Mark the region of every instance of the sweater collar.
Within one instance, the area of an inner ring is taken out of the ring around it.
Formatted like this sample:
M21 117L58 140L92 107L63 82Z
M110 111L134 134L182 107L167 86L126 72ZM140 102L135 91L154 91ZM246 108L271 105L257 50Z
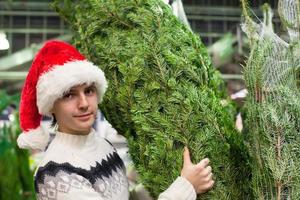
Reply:
M86 135L82 135L72 134L56 131L56 135L55 138L56 142L60 143L67 146L75 147L83 147L87 145L89 145L95 141L95 130L93 129L92 128L90 133Z

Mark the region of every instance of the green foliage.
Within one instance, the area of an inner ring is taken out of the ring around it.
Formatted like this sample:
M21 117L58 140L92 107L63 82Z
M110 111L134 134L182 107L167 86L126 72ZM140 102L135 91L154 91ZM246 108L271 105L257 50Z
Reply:
M213 68L205 47L199 38L173 16L170 8L161 1L153 0L121 0L109 1L101 0L63 1L55 0L53 6L62 17L68 22L75 32L74 43L88 59L93 61L104 71L109 82L109 87L101 107L107 119L119 133L123 133L128 139L130 153L144 185L154 197L166 189L179 174L182 166L182 156L183 148L186 144L191 151L193 161L197 162L206 157L210 158L216 180L216 184L213 190L207 194L199 196L199 199L240 199L245 197L247 188L247 152L240 148L244 148L242 138L235 130L232 104L222 105L220 100L224 95L224 91L220 89L222 81L219 75Z
M2 127L0 127L0 199L21 200L31 200L35 199L33 185L33 176L32 172L29 167L29 155L28 151L21 150L17 147L16 140L21 131L19 126L18 115L19 114L15 113L10 115L9 121L4 123ZM4 92L0 92L3 94L0 99L1 109L7 108L6 107L11 104L15 104L18 105L18 101L19 95L9 96Z
M0 199L5 199L9 197L14 200L20 199L21 197L21 184L17 175L16 177L16 172L18 172L18 166L17 157L15 151L15 150L10 142L10 141L3 139L3 137L9 138L10 130L7 126L5 126L0 129L1 140L0 145L0 178L1 176L0 187L1 191L0 192Z
M10 95L7 94L5 90L0 90L0 113L8 106L12 104L16 106L18 106L20 97L20 94Z
M300 199L300 150L299 146L300 142L300 94L296 84L296 70L299 65L299 54L294 53L299 51L299 47L292 42L294 40L291 36L290 45L277 36L273 31L271 23L261 24L261 29L255 30L247 27L250 23L245 21L246 27L246 32L252 41L251 52L246 66L244 69L244 75L247 88L249 93L245 105L245 113L246 119L245 124L248 146L250 152L251 160L252 178L251 182L254 196L255 199ZM285 9L289 4L284 5L283 0L281 9ZM266 12L270 12L270 9L265 9ZM271 22L271 19L269 19L264 22ZM266 13L264 16L272 16ZM260 37L252 37L255 35Z

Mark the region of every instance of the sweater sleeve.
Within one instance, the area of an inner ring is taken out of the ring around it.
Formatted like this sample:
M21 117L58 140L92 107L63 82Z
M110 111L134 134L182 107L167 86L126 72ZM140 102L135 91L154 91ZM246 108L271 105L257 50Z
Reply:
M182 177L178 177L169 187L169 188L159 195L158 200L195 200L197 196L194 188L192 184L186 179Z

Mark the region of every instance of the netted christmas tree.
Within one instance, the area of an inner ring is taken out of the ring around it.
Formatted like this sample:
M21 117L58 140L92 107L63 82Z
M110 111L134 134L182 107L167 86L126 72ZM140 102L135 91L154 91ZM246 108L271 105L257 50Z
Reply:
M300 28L300 4L298 0L279 0L278 11L283 27L287 28L289 39L288 43L274 33L272 25L272 11L269 6L264 5L264 21L258 24L253 21L249 13L246 0L242 1L244 17L244 21L243 28L251 42L251 52L244 70L244 75L249 94L245 106L246 126L251 157L252 179L251 183L255 199L274 200L300 199L300 108L300 95L296 83L296 71L300 64L299 60L300 56L299 50Z
M63 1L55 0L53 6L62 18L66 20L74 31L74 43L79 49L84 54L104 71L109 82L109 88L100 107L107 119L119 133L123 134L127 137L130 153L143 184L155 198L173 182L180 173L182 165L182 154L184 145L189 146L193 162L197 162L206 157L210 158L216 182L213 190L207 194L201 195L198 199L239 199L243 198L247 180L247 175L244 164L247 155L244 150L241 138L234 128L233 108L230 102L222 103L221 99L224 95L221 78L212 66L205 47L198 36L194 34L173 15L169 6L160 1L154 0L87 0L75 1L67 0Z

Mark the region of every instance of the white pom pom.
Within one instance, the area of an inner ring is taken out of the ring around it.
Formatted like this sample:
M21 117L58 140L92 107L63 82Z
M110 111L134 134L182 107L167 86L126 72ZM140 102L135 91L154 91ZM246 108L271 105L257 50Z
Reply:
M36 149L44 151L49 141L49 133L41 126L37 127L39 128L28 130L30 131L23 132L18 136L17 141L19 147L23 149Z

